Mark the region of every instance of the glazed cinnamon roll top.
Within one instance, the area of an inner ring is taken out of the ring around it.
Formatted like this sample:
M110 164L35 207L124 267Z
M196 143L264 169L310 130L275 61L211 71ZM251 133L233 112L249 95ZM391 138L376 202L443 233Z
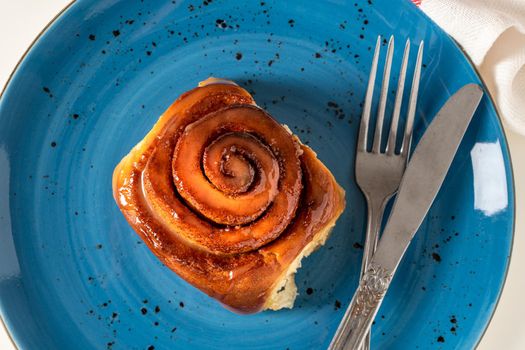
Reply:
M299 158L300 149L297 143L287 131L262 110L255 106L235 105L210 114L187 126L177 142L172 161L173 180L179 194L190 207L211 223L209 232L192 232L191 239L211 251L223 253L238 253L256 249L278 237L292 220L298 205L302 187L302 175Z
M150 133L126 156L115 170L113 187L116 201L130 223L163 262L192 284L237 310L256 311L263 307L264 301L287 266L315 236L316 230L335 220L344 206L342 192L329 173L310 150L266 112L257 106L250 95L238 86L220 81L212 81L182 95L161 117Z

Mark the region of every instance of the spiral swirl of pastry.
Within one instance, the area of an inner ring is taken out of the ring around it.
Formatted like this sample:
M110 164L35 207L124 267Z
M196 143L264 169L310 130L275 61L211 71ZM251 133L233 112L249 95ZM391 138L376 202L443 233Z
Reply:
M293 219L299 203L302 188L301 149L298 142L288 131L265 112L239 93L242 89L232 86L229 95L213 95L209 90L205 96L206 101L199 100L199 110L192 110L191 106L186 113L174 119L172 125L167 125L164 133L158 136L158 145L153 151L142 175L144 197L156 215L161 215L164 221L188 242L201 249L217 254L235 254L255 250L279 237ZM224 96L235 99L225 101ZM213 90L213 86L206 87Z
M206 231L185 231L187 237L213 252L238 253L256 249L278 237L292 220L300 199L302 175L299 158L299 149L297 143L289 133L262 110L254 106L239 105L225 108L209 115L187 126L178 140L173 154L172 163L173 180L178 193L193 211L201 216L210 229Z

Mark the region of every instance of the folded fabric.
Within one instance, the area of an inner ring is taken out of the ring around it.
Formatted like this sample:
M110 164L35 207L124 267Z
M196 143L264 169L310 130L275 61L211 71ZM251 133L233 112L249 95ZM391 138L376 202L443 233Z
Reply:
M430 17L458 42L468 54L478 69L497 105L499 111L506 124L520 134L525 135L525 0L413 0Z

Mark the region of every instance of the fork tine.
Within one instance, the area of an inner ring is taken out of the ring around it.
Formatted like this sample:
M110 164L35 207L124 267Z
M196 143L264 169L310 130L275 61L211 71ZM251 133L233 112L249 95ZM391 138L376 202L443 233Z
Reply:
M374 53L368 84L366 95L364 103L360 126L358 141L358 150L365 151L367 150L367 144L369 123L371 111L371 105L372 101L377 69L378 58L380 49L381 36L378 36Z
M386 151L390 155L395 153L397 134L399 119L403 96L404 90L404 86L406 78L406 73L408 64L408 60L410 53L410 39L407 39L405 46L399 78L394 107L393 111L389 136Z
M387 98L388 92L392 60L394 48L394 38L395 37L391 36L388 44L387 53L383 75L383 79L382 84L379 105L377 115L376 126L373 144L372 153L380 153L382 131Z
M416 63L413 77L412 86L409 102L405 132L402 147L400 152L402 156L407 157L409 152L413 129L414 119L417 102L421 71L422 59L424 48L424 43L425 42L421 41L418 51Z

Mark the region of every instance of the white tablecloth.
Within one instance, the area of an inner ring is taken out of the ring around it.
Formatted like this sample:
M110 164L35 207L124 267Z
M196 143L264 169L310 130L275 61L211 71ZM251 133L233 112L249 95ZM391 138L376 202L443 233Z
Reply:
M518 216L516 224L516 233L510 271L503 294L495 315L478 349L483 350L503 349L508 350L525 350L525 294L525 234L525 181L525 138L506 130L509 142L515 173L517 205L516 212ZM0 54L0 86L4 85L19 59L33 40L47 23L70 1L68 0L0 0L0 46L2 54ZM0 326L0 350L14 350L8 336Z

